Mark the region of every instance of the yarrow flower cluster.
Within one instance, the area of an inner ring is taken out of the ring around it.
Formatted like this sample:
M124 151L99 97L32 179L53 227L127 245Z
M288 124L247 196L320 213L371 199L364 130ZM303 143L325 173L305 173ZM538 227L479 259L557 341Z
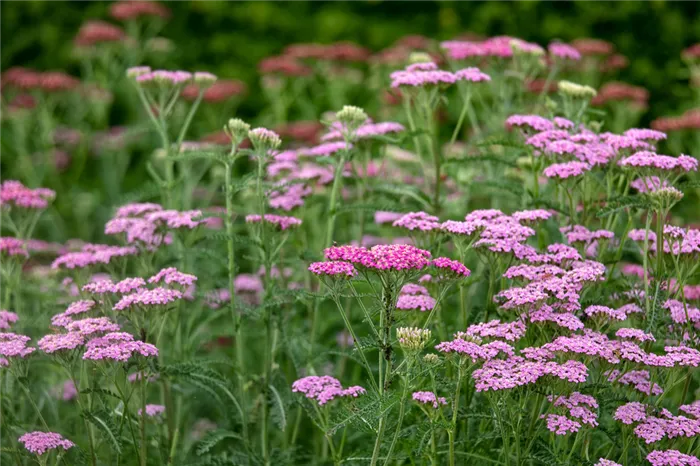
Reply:
M153 404L147 404L145 407L146 417L157 417L165 412L165 406L161 405ZM137 413L138 417L144 415L142 409L139 409Z
M83 359L96 361L109 360L124 362L135 356L148 357L156 357L158 354L158 349L152 344L134 340L133 335L122 332L109 333L102 337L89 340L86 345L87 349L83 355Z
M335 246L324 250L325 257L332 261L343 261L375 271L412 271L421 270L428 266L430 262L431 252L413 246L397 244L398 245L377 245L369 249L356 246Z
M31 189L24 186L21 182L14 180L6 180L0 184L0 206L6 206L31 209L44 209L49 206L47 204L55 198L55 192L47 188L41 188Z
M417 402L422 404L429 405L436 409L441 405L447 405L447 400L443 397L437 397L435 393L426 391L419 391L412 394L412 399Z
M331 261L327 262L320 262L312 263L307 269L316 275L343 278L351 278L357 275L357 271L352 264L346 262L336 261Z
M289 216L283 216L271 214L265 214L264 218L264 222L263 221L261 216L256 214L257 215L249 215L245 217L246 223L263 223L273 226L283 231L303 224L301 220L297 218Z
M18 439L28 451L37 455L42 455L48 451L59 449L67 450L75 446L75 444L58 433L35 431L23 435Z
M337 398L351 397L355 398L367 392L365 389L359 386L354 386L343 389L342 384L336 379L330 376L308 376L295 381L292 385L292 391L296 393L302 393L307 398L317 402L320 407Z

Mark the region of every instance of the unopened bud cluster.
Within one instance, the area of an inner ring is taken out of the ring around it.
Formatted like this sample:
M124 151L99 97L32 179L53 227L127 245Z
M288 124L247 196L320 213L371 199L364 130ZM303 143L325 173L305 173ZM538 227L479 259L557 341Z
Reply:
M397 337L401 348L407 351L419 351L424 348L431 338L431 331L427 329L423 329L415 327L402 327L397 329Z

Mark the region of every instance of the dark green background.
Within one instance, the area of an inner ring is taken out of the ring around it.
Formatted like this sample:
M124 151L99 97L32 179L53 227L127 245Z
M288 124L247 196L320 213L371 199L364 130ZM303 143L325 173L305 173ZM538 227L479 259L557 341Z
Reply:
M449 39L467 31L489 36L505 34L544 44L556 38L567 41L580 37L596 37L613 42L621 53L630 58L630 67L614 77L630 83L647 87L651 92L651 107L646 119L660 115L676 113L690 94L680 56L682 49L700 40L700 2L398 2L376 1L339 2L189 2L166 2L174 14L161 34L174 42L178 48L172 55L171 68L206 69L225 77L237 77L255 86L257 74L256 66L260 59L280 52L285 45L296 42L351 40L377 51L404 35L420 34L439 39ZM2 3L2 68L22 64L40 69L67 69L78 75L77 64L71 59L72 39L82 22L88 19L108 19L109 2L6 2Z

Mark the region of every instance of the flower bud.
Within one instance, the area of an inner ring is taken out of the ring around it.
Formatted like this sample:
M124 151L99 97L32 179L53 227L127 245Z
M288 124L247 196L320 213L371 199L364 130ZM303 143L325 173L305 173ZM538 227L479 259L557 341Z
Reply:
M594 97L597 95L597 91L590 86L582 85L568 81L563 80L558 82L558 89L561 94L568 95L575 98L587 98L589 99Z
M194 83L207 87L214 83L218 79L216 75L208 72L194 72Z
M277 149L281 144L281 140L278 134L266 128L256 128L248 132L248 137L256 151L260 153L266 154L271 150Z
M423 359L425 363L431 365L435 365L439 363L439 358L437 354L433 353L429 353L424 356Z
M413 64L418 63L432 62L434 61L432 57L427 53L423 52L412 52L409 56L409 63Z
M231 118L228 122L224 129L224 130L231 139L233 144L237 146L247 137L250 131L250 125L246 123L242 120L237 118Z
M134 79L140 76L151 72L151 68L147 66L139 66L135 67L132 67L127 69L126 74L128 78Z
M423 329L415 327L403 327L396 330L396 331L399 344L404 351L419 351L424 348L430 339L432 334L429 329Z
M346 130L353 132L367 121L368 117L363 109L355 106L344 106L341 110L336 113L335 118Z

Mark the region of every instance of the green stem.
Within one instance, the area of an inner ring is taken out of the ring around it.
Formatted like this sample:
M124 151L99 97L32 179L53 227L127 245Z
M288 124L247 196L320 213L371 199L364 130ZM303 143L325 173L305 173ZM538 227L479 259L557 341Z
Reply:
M342 175L347 153L344 151L338 160L335 168L334 179L328 206L328 218L326 228L326 235L324 244L326 248L331 247L333 243L333 235L335 226L336 214L336 202L342 183Z

